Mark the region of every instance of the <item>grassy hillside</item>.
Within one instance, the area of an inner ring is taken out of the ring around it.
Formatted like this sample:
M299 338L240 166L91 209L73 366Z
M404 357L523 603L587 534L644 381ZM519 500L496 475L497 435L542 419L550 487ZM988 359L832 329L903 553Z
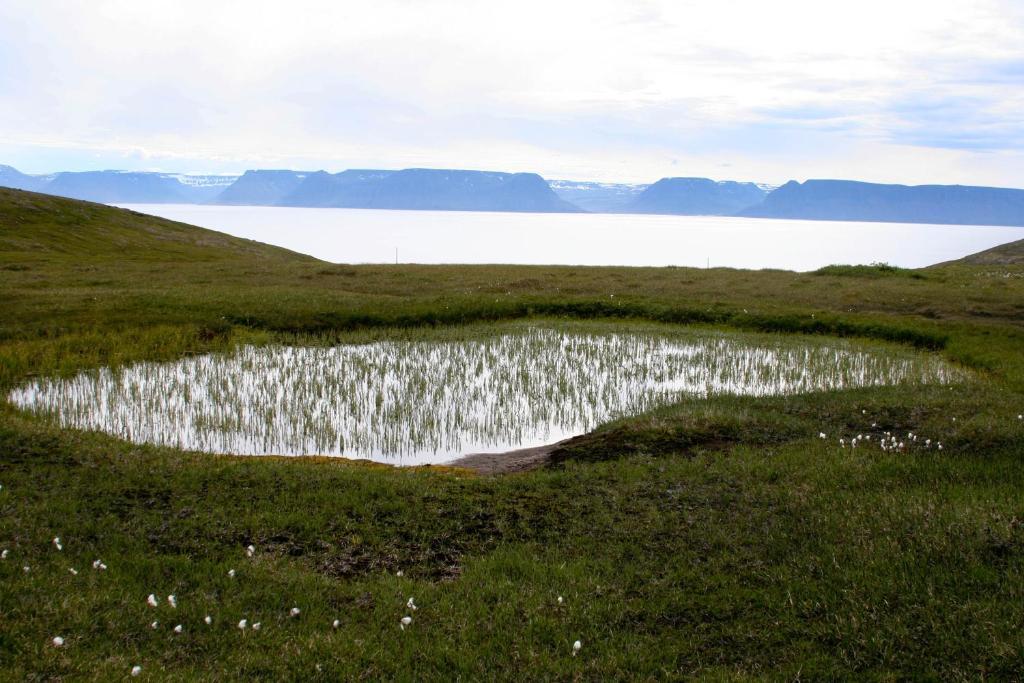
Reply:
M162 263L186 261L205 263L233 261L247 264L313 261L307 257L279 248L160 218L98 204L0 187L0 251L7 266L22 260L51 262L65 258L84 262L122 260Z
M1019 240L969 255L952 263L967 265L1019 265L1024 264L1024 240Z
M766 399L724 397L685 403L606 426L558 453L551 467L514 476L484 477L436 468L403 470L331 460L214 456L132 445L100 434L57 429L43 420L0 406L0 547L10 551L0 567L0 666L10 679L120 679L137 663L151 679L414 680L488 679L863 678L1019 679L1024 676L1024 419L1024 267L955 265L912 272L835 267L816 274L686 269L334 265L124 211L21 193L0 194L0 286L6 301L0 324L0 389L33 375L230 348L234 343L344 338L349 330L382 335L386 329L528 317L649 319L748 330L823 333L887 339L933 350L971 369L975 379L955 388L881 388ZM838 439L890 430L941 440L945 450L839 448Z

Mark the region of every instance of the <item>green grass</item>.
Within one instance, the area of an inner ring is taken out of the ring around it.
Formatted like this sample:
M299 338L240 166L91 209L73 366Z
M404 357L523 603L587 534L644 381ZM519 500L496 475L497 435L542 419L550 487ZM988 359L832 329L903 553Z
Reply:
M901 268L882 262L865 265L829 265L814 271L816 275L824 275L844 277L877 277L896 276L909 277L915 279L925 279L925 274L917 270Z
M380 335L380 328L461 325L535 316L710 324L729 329L874 338L932 349L971 369L976 379L958 387L891 387L768 399L726 397L685 403L607 425L562 449L549 469L508 477L477 477L440 468L403 470L331 460L220 457L132 445L100 434L60 430L6 406L0 407L0 545L12 552L0 564L0 670L5 678L111 680L141 664L144 678L339 680L775 678L963 679L1024 677L1024 421L1024 269L1018 266L953 266L919 271L922 277L858 277L773 271L483 266L341 266L80 202L0 190L0 390L34 375L228 349L232 344ZM911 431L942 442L945 448L885 454L873 446L839 448L838 437ZM180 607L147 608L145 596L174 592ZM398 629L409 595L420 607L409 630ZM234 627L242 617L264 624L257 634Z

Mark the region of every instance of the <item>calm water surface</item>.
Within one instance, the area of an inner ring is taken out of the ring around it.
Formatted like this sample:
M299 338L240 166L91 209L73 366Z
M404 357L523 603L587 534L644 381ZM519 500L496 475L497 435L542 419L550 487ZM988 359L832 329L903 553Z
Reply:
M168 218L283 247L337 263L394 263L396 259L404 263L484 263L712 267L719 266L754 269L771 268L805 271L836 263L855 264L885 262L904 267L921 267L952 259L1024 237L1024 228L674 216L595 214L549 214L211 206L162 204L158 205L123 205L137 211Z
M503 334L472 340L384 341L328 347L242 347L230 354L211 354L168 363L139 363L124 368L87 371L68 379L39 379L13 390L7 398L18 407L50 415L62 426L100 430L128 440L211 452L249 454L319 454L372 459L402 465L446 462L470 452L499 452L544 444L586 432L609 419L636 414L686 398L719 394L772 395L899 383L943 383L957 380L960 374L936 356L893 347L804 340L683 332L673 334L585 332L539 327L506 327Z

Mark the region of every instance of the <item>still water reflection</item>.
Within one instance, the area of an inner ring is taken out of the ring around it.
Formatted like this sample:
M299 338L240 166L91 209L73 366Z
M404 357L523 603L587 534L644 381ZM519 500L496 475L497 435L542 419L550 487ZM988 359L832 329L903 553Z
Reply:
M213 354L167 363L139 363L122 368L87 371L69 379L41 379L11 391L8 399L24 409L50 414L63 426L100 430L131 441L223 453L254 454L318 454L369 458L397 464L440 463L469 452L501 451L553 442L591 429L608 419L637 414L684 397L725 393L761 396L885 384L954 381L957 373L937 357L898 349L832 343L777 342L716 334L594 333L525 326L497 336L471 340L388 341L327 347L243 346L228 354Z

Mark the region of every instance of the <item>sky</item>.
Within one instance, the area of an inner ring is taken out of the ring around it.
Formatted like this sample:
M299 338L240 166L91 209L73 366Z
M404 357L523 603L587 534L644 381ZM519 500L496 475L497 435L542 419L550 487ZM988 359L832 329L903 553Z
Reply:
M812 178L842 178L901 183L952 183L1024 187L1024 0L743 0L587 1L365 0L262 2L255 0L4 0L0 5L0 162L33 174L65 170L123 169L234 174L252 168L324 169L433 167L538 172L548 178L649 183L664 176L694 176L773 183Z

